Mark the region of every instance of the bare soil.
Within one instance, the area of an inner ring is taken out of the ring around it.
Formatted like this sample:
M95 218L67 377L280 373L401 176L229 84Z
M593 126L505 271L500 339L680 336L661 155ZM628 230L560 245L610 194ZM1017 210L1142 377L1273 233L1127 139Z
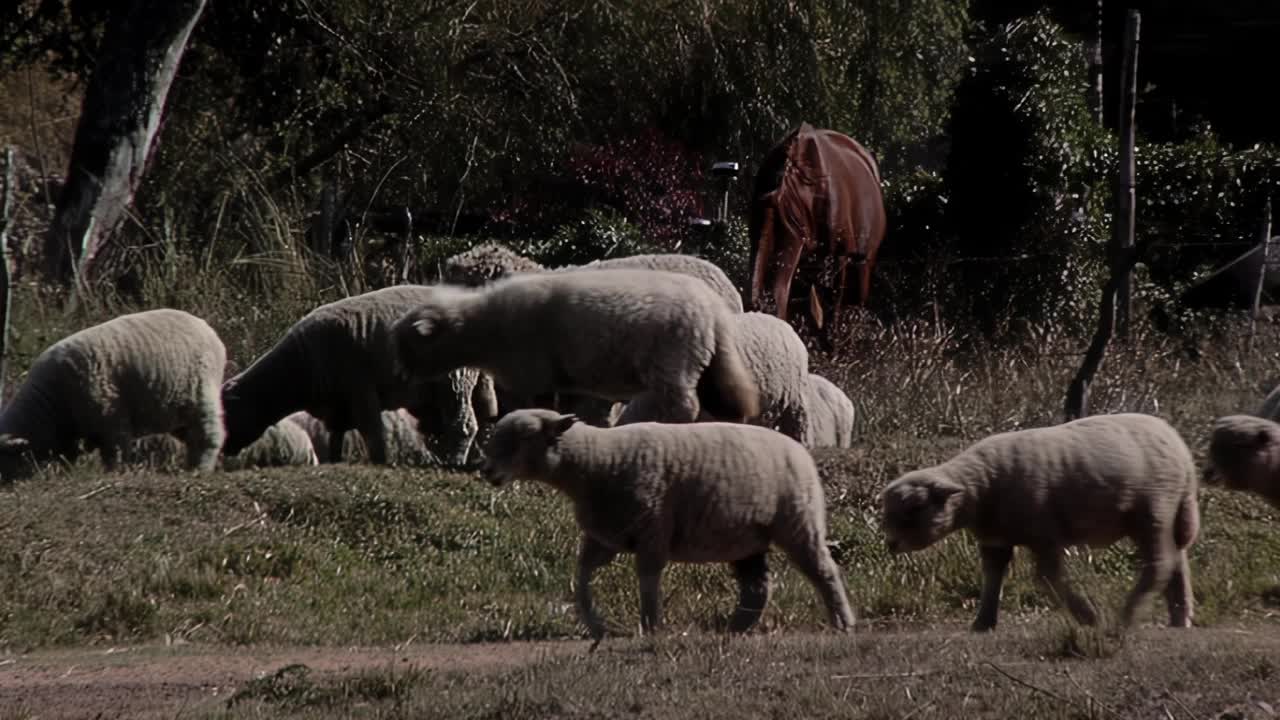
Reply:
M306 665L317 680L359 672L413 667L421 670L496 671L534 662L561 653L586 650L589 642L545 642L448 644L410 644L406 647L227 648L187 645L174 646L152 645L33 652L0 658L0 718L16 712L18 717L59 718L169 718L218 709L247 682L295 664Z

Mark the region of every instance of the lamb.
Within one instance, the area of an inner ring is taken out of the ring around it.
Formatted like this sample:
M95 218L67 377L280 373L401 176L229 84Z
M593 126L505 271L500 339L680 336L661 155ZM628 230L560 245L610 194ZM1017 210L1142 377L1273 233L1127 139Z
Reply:
M1267 418L1244 415L1233 415L1219 418L1213 424L1208 453L1202 479L1205 485L1222 486L1232 490L1256 493L1276 508L1280 508L1280 424Z
M252 468L303 465L315 465L319 462L317 452L307 431L289 416L268 427L262 435L238 454L224 457L223 466L225 470L234 470Z
M404 313L435 295L429 287L403 285L381 289L320 306L294 324L270 350L222 386L228 436L225 451L233 455L255 440L271 425L294 411L305 410L326 424L331 444L326 454L332 461L342 458L342 437L347 430L356 429L366 441L372 463L387 464L387 453L381 410L405 408L419 418L432 411L430 405L452 399L453 422L459 447L449 454L466 456L478 425L469 398L478 376L458 367L453 377L417 383L397 375L386 351L389 326Z
M813 460L801 444L767 428L719 422L677 425L646 422L606 429L593 427L551 410L525 408L499 420L484 463L483 474L496 487L518 478L543 482L563 492L571 500L582 535L576 582L576 605L580 617L598 645L605 632L605 622L594 610L589 583L594 573L621 552L634 552L639 583L642 631L653 631L661 623L660 578L668 562L726 562L732 566L741 596L728 626L732 632L746 632L759 620L770 593L767 553L771 544L779 546L815 587L828 611L831 624L842 631L852 628L854 617L840 572L827 547L825 498Z
M657 253L636 255L593 261L584 265L571 265L553 269L552 272L564 272L585 269L599 270L614 269L651 269L685 274L702 280L723 299L731 312L742 313L744 309L741 294L721 268L707 260L690 255L675 253ZM478 287L514 274L537 272L549 270L537 262L523 256L498 243L488 242L446 259L442 267L441 279L447 283Z
M440 459L431 449L420 431L418 420L402 408L394 411L383 411L380 415L386 440L388 461L402 466L428 466L442 464ZM316 449L319 462L334 462L328 455L331 443L330 436L323 423L304 411L300 411L287 417L304 429ZM353 460L367 458L368 450L358 432L348 431L343 439L344 456Z
M1036 557L1038 577L1081 624L1095 625L1097 617L1089 603L1070 588L1062 573L1064 548L1074 545L1108 546L1127 536L1135 542L1142 565L1136 585L1122 608L1121 625L1130 626L1134 613L1155 589L1164 589L1171 627L1189 627L1193 616L1191 580L1186 551L1196 538L1199 526L1196 471L1190 451L1177 432L1164 421L1153 416L1132 413L1088 417L1056 426L1001 433L981 440L944 463L907 473L890 483L879 496L889 552L915 551L933 544L955 530L967 529L978 539L982 561L983 585L973 631L986 631L995 628L1001 587L1015 545L1027 546Z
M854 404L848 396L836 385L822 376L811 373L808 377L806 400L808 423L808 432L804 443L811 448L826 447L851 448L856 415Z
M809 378L807 349L790 324L774 316L758 312L734 314L733 319L737 326L743 358L759 390L761 415L751 420L751 424L773 428L793 439L804 442L809 426L807 395ZM624 425L635 421L629 409L624 409L617 422ZM704 412L699 419L704 421L712 419Z
M135 437L168 432L184 439L187 449L186 467L206 471L214 468L224 440L221 403L218 390L226 363L225 347L216 333L204 320L179 310L164 308L124 315L75 333L53 344L35 359L22 386L0 416L0 479L8 480L29 475L37 465L59 457L73 461L78 455L80 441L99 452L107 471L117 468Z
M427 297L397 321L391 331L392 355L406 376L428 379L461 367L474 367L491 374L497 386L518 396L533 397L565 392L639 404L635 419L692 423L703 409L714 418L741 421L759 415L758 390L741 356L738 329L720 299L701 280L663 271L617 269L516 275L478 289L444 285L431 287Z

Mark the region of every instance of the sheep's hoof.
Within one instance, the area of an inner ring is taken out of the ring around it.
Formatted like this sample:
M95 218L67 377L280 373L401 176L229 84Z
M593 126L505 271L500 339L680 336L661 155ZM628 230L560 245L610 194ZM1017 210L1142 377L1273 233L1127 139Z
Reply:
M590 653L594 653L600 644L603 639L604 635L601 634L595 637L588 651Z

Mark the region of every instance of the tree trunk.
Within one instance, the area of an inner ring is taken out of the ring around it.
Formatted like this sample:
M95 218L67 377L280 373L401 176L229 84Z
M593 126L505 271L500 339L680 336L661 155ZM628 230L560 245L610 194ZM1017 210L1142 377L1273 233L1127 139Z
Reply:
M93 262L122 221L144 173L169 89L192 29L206 5L206 0L133 0L110 17L103 35L100 58L89 80L76 131L69 168L45 242L44 271L49 279L65 285L75 278L83 285L92 277Z

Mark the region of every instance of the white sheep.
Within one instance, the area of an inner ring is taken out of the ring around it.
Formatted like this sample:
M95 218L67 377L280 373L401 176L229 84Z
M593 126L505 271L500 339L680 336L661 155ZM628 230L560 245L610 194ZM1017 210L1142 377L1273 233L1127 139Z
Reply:
M809 383L808 354L806 347L789 323L769 314L757 312L746 312L731 316L738 329L739 344L745 363L759 389L760 415L750 421L751 424L772 428L800 442L805 440L809 425L807 396ZM619 415L618 424L634 422L635 418L629 406ZM704 413L698 418L705 421L713 418Z
M810 448L828 447L851 448L856 416L855 407L851 399L836 385L822 376L810 373L808 380L806 403L809 429L805 444Z
M1220 485L1232 490L1256 493L1276 508L1280 508L1280 424L1267 418L1244 415L1233 415L1218 418L1212 428L1209 448L1202 480L1207 485Z
M405 375L428 379L461 367L474 367L490 374L498 386L518 396L536 397L564 391L641 405L636 418L692 423L703 409L714 418L739 421L758 415L758 389L743 361L734 317L705 283L685 275L651 270L583 270L570 273L519 274L478 289L444 285L427 288L429 296L397 321L392 332L392 354Z
M671 253L628 256L594 261L584 265L570 265L548 270L552 272L564 272L585 269L643 269L662 270L691 276L703 281L722 298L733 313L743 313L742 295L724 272L713 263L695 256ZM499 243L486 242L446 259L442 265L441 279L447 283L478 287L515 274L548 271L545 267ZM571 412L592 425L607 427L612 425L612 402L589 396L576 396L570 393L558 395L552 400L527 397L517 398L505 397L505 403L510 409L549 404L563 411Z
M549 270L553 272L564 272L585 269L599 270L612 269L645 269L665 271L688 275L702 280L723 299L731 312L740 313L744 310L741 294L725 272L712 262L690 255L675 253L653 253L597 260L583 265L570 265ZM487 242L446 259L442 265L441 280L448 283L477 287L514 274L545 271L549 269L499 243Z
M187 467L209 470L214 468L223 442L222 409L218 389L226 364L225 347L215 332L204 320L177 309L157 309L122 316L72 334L49 347L35 359L22 385L0 415L0 478L5 480L29 474L35 465L60 457L71 460L78 456L80 441L98 451L107 470L115 469L136 437L159 433L172 433L187 442Z
M1001 587L1015 546L1027 546L1036 558L1037 576L1081 624L1095 624L1097 615L1087 601L1072 589L1062 574L1064 549L1072 545L1107 546L1127 537L1134 541L1141 561L1140 577L1122 609L1121 626L1129 625L1137 608L1157 589L1165 592L1171 627L1189 627L1194 611L1186 549L1195 541L1199 526L1196 471L1191 453L1177 432L1159 417L1132 413L1093 416L1055 426L1002 433L981 440L944 463L908 473L890 483L880 495L885 533L891 553L925 549L955 530L968 529L977 539L982 560L983 586L973 630L983 631L995 628Z
M289 416L270 426L260 437L237 454L223 457L223 469L230 470L265 467L317 465L319 461L317 452L308 431Z
M419 429L419 421L403 408L392 411L382 411L381 418L386 444L388 461L397 465L408 466L433 466L442 464L441 460L428 444ZM316 449L319 462L337 462L328 456L331 444L330 435L323 423L304 411L300 411L287 417L304 429ZM343 456L353 461L368 458L368 450L360 434L353 430L347 432L343 439Z
M653 630L661 623L660 578L668 562L729 562L739 585L740 599L728 627L734 632L747 631L758 621L770 594L766 551L778 545L817 590L836 629L849 630L855 622L840 572L827 547L825 498L813 460L801 444L769 429L731 423L666 424L646 422L606 429L596 428L550 410L524 409L502 417L489 444L483 474L496 486L517 478L540 481L560 490L571 500L582 535L576 582L576 604L580 617L598 644L606 625L593 608L590 587L592 575L621 552L635 553L644 632Z
M222 386L227 430L226 453L235 454L259 437L271 425L292 412L305 410L326 424L331 443L326 454L333 462L341 458L344 432L353 428L364 437L372 463L386 464L387 458L381 411L405 408L418 417L437 412L431 405L451 400L456 413L449 426L457 429L453 437L462 447L449 454L467 456L477 424L470 396L478 379L476 373L457 368L453 376L418 383L397 375L386 351L389 328L399 316L435 295L428 287L403 285L381 289L320 306L294 324L271 349Z

